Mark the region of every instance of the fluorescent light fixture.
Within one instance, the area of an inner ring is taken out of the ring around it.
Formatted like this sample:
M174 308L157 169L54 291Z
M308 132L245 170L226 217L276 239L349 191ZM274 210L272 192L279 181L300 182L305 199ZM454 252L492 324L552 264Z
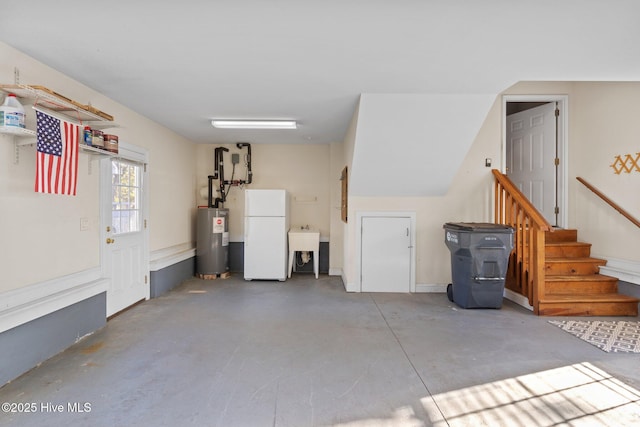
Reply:
M215 119L211 122L214 127L224 129L296 129L297 125L296 121L288 120L221 120Z

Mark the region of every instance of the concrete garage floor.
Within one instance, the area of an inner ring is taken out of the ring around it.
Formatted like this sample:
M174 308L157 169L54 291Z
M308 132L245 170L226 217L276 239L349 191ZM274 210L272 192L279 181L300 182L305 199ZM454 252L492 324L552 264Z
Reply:
M192 279L160 298L144 302L109 321L106 327L0 389L0 402L35 403L36 413L0 413L0 425L59 426L316 426L519 426L640 425L640 355L607 353L576 338L506 300L501 310L463 310L450 303L444 294L346 294L339 278L322 276L318 280L301 272L285 282L245 281L240 277L211 281Z

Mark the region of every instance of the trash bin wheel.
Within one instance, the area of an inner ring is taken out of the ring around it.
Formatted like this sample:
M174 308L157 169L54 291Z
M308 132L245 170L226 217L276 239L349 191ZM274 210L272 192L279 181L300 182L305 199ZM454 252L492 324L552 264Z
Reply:
M452 283L448 284L446 292L448 297L449 301L453 302L453 296Z

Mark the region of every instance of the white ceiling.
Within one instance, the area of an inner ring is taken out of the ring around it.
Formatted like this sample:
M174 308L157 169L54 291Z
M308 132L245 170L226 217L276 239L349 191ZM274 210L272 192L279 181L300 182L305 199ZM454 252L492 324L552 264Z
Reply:
M342 140L361 93L497 94L519 80L640 80L640 3L636 0L540 0L525 2L510 0L271 0L215 0L95 2L84 0L4 1L0 11L0 40L198 143L232 143L240 140L255 143L327 143ZM209 122L213 118L296 119L301 124L297 131L224 131L214 129Z

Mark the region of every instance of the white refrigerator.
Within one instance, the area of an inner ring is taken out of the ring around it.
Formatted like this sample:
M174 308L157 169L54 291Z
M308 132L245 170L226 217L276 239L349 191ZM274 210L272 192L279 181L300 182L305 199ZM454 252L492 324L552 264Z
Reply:
M260 279L285 281L287 274L287 261L288 257L287 238L289 227L289 199L286 190L276 189L267 190L247 189L245 193L244 251L244 280Z

